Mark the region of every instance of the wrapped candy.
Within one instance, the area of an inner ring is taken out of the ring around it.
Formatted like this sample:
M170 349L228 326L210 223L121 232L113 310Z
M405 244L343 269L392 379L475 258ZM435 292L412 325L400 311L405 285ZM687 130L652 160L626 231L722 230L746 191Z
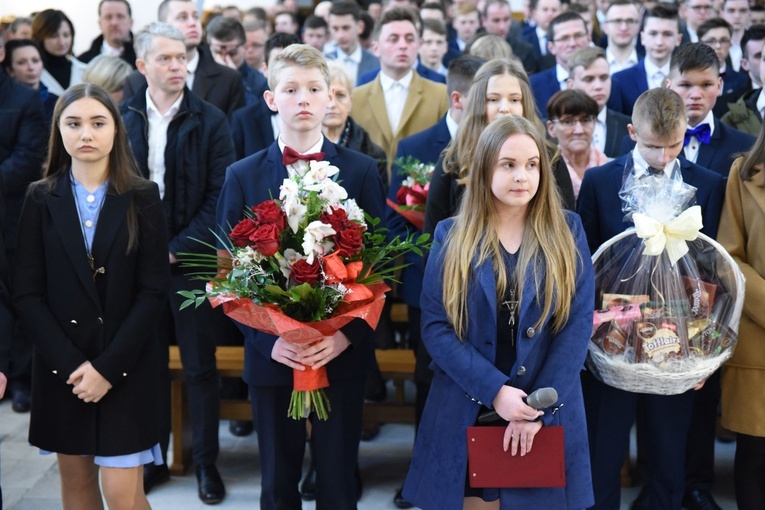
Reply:
M684 392L706 379L731 356L735 347L744 294L744 278L734 261L720 245L699 231L702 227L700 206L695 205L695 188L682 181L678 161L673 161L660 176L650 175L648 168L634 168L628 163L620 195L626 219L636 225L603 244L593 256L596 278L596 304L602 308L594 312L593 331L587 364L595 376L608 385L631 392L661 394L676 394Z

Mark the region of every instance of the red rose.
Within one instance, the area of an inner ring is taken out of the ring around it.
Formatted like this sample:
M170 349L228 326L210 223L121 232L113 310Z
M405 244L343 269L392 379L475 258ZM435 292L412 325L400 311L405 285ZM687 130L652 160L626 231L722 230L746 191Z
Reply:
M397 192L396 195L396 202L401 205L407 204L406 203L406 198L409 192L409 188L404 186L401 186Z
M349 221L346 211L341 208L334 209L330 207L331 213L323 213L318 220L323 223L331 225L335 232L341 232L346 226Z
M251 234L249 239L253 244L255 249L265 256L269 257L275 254L278 250L280 246L280 231L276 225L271 224L267 224L259 227L255 232Z
M249 243L250 236L258 229L258 223L252 218L246 218L237 224L229 235L233 245L237 247L246 247Z
M304 258L294 263L291 268L291 277L296 283L300 284L304 283L313 284L319 280L321 275L321 267L317 259L314 259L313 264L308 264Z
M286 215L278 205L272 200L268 200L252 208L253 212L261 224L272 224L277 226L281 232L286 227Z
M361 252L363 248L363 236L359 230L355 228L349 228L340 232L334 237L336 250L343 256L351 257Z

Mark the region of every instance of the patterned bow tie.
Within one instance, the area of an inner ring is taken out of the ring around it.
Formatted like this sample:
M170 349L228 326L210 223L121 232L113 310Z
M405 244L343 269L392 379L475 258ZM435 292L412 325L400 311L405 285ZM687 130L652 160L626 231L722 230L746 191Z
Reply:
M293 149L287 146L285 146L283 153L283 163L285 166L295 164L298 160L311 161L322 161L324 157L324 153L322 152L303 154L299 153Z
M685 134L684 139L684 146L687 146L690 141L691 137L695 136L701 143L705 144L709 144L711 140L711 127L707 124L701 124L692 129L688 129Z

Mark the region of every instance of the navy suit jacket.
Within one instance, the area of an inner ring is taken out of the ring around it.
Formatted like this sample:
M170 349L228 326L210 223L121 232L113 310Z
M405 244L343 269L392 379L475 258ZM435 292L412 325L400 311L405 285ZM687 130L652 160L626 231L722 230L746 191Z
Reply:
M604 150L604 154L609 157L614 158L622 155L621 146L623 138L628 135L627 125L631 123L631 119L627 116L614 110L607 108L606 121L606 141Z
M540 47L540 42L536 31L536 27L527 25L524 28L522 35L522 39L529 44L532 48L533 53L535 57L540 61L544 55L542 53Z
M557 77L555 65L550 68L532 75L530 78L530 83L536 104L539 110L541 118L547 118L547 114L546 107L549 100L555 93L561 90Z
M736 101L751 88L751 82L747 73L743 72L738 72L732 69L730 64L728 64L726 71L721 77L723 78L723 87L721 93L716 102L713 111L716 116L721 118L729 111L728 104Z
M750 150L755 140L752 136L724 124L715 115L714 120L715 128L709 144L700 144L696 164L719 174L727 179L732 164L737 155ZM625 137L622 144L622 154L627 154L636 144L629 137ZM685 161L684 152L680 153L680 159Z
M638 97L648 89L647 77L643 58L636 65L614 74L612 77L611 95L607 104L608 107L631 117L633 106Z
M441 153L451 141L445 115L432 127L401 140L397 147L396 159L410 156L417 159L423 163L435 165ZM409 264L403 271L399 293L408 306L419 307L424 267L424 258L411 252L405 256L405 262ZM391 237L399 236L403 239L410 233L416 232L416 228L412 225L402 216L391 208L386 207L386 224ZM404 176L398 173L398 167L394 164L387 198L396 202L396 195L401 186Z
M421 63L418 64L415 70L421 77L439 83L446 84L446 77L437 72L426 67ZM377 68L362 74L360 72L357 81L357 87L368 83L374 80L380 72L380 68L378 66Z
M275 136L271 120L273 112L266 106L265 101L262 100L254 104L238 110L233 113L230 123L231 133L234 145L235 154L237 160L247 157L266 148L274 142Z
M379 70L380 66L379 59L371 52L362 49L362 57L358 67L357 74L359 76L370 71ZM328 60L334 60L338 58L338 54L342 51L336 48L336 49L325 54Z
M577 211L581 218L592 254L605 242L634 225L623 220L622 203L618 194L622 186L624 166L629 156L625 155L600 167L590 169L585 173L577 203ZM701 232L712 238L716 238L726 185L722 176L707 169L680 158L683 181L697 188L696 195L696 203L701 207L703 222Z
M253 206L278 195L280 186L288 175L278 143L274 141L268 148L233 164L226 169L226 176L217 206L216 225L225 230L228 225L234 226L243 219L245 206ZM347 191L349 198L355 198L359 206L372 217L383 218L384 210L384 193L376 162L370 157L333 144L325 138L322 148L325 159L340 169L338 181ZM291 386L293 382L292 369L271 359L271 352L277 337L263 333L247 327L242 327L245 337L245 367L243 377L248 384L258 386ZM374 356L374 346L372 342L372 330L363 320L355 320L342 329L350 340L352 345L327 365L329 381L333 381L364 377Z

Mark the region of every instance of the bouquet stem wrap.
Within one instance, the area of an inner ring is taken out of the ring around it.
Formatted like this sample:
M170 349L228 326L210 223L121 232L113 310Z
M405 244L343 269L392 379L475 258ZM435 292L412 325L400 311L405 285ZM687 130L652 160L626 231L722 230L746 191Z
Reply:
M287 316L274 305L260 305L247 298L239 298L229 294L222 294L208 298L213 307L222 306L224 313L235 321L263 332L281 337L289 343L311 344L326 336L331 336L356 318L363 319L373 330L377 326L385 301L385 293L391 289L384 283L378 282L367 285L355 284L347 284L351 290L334 316L324 320L307 323L298 321ZM329 384L325 366L315 370L306 366L304 370L293 370L293 390L288 415L295 419L306 418L313 410L322 421L327 419L330 406L324 390ZM213 285L208 283L208 293Z

